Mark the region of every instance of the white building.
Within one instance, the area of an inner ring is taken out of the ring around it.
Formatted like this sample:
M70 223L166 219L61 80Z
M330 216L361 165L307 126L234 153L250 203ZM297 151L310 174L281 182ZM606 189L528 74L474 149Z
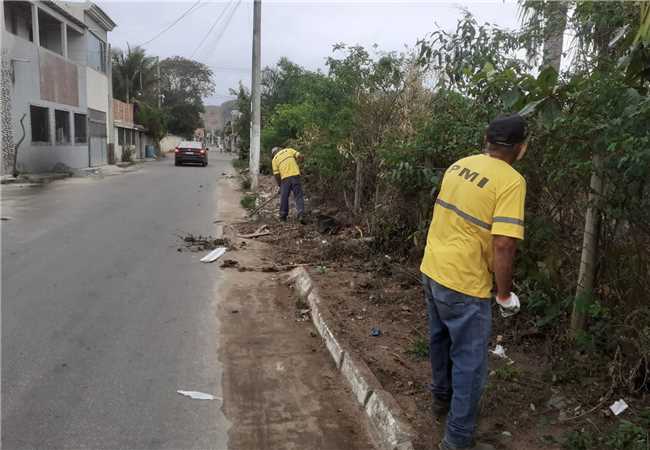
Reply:
M47 172L60 163L73 168L82 168L107 163L107 146L112 128L111 117L112 97L109 49L107 35L116 25L97 5L87 2L34 1L3 1L2 40L3 55L11 73L9 90L14 141L18 141L22 135L20 120L24 115L25 138L19 149L18 166L20 171ZM11 163L3 150L3 171L8 172L7 166Z

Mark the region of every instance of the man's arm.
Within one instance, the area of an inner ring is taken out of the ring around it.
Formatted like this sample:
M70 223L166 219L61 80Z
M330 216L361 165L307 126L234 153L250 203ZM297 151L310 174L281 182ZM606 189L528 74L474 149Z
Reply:
M493 248L494 262L493 266L496 280L497 290L497 299L504 300L508 299L512 290L512 282L513 264L517 246L517 239L505 236L495 235L493 238Z
M282 185L281 184L281 178L280 174L274 174L275 179L278 186Z

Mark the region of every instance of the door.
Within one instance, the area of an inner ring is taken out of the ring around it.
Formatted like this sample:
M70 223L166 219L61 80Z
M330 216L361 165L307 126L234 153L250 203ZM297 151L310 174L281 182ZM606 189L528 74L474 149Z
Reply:
M106 137L94 137L90 136L90 166L94 167L108 164L107 155L107 141Z
M89 167L95 167L108 164L107 151L107 141L106 118L106 113L89 108L88 110L89 132Z

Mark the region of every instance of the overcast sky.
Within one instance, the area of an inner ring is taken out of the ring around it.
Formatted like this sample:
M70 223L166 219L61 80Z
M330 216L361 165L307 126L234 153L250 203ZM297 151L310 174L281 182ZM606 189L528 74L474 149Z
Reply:
M405 45L412 48L418 40L434 30L437 24L444 29L453 29L464 8L468 9L482 22L488 22L509 28L518 27L518 6L513 1L429 2L338 1L322 2L262 0L262 66L273 65L282 55L309 69L325 68L324 63L334 43L358 44L369 47L376 43L381 51L402 51ZM178 55L198 60L210 66L215 73L216 95L206 100L206 104L219 104L232 97L227 96L229 88L235 88L241 79L249 87L250 81L253 0L234 0L230 2L198 0L198 5L171 29L144 46L149 54L163 58ZM197 1L100 1L96 1L118 25L108 38L112 46L125 48L127 42L132 46L148 41L174 22Z

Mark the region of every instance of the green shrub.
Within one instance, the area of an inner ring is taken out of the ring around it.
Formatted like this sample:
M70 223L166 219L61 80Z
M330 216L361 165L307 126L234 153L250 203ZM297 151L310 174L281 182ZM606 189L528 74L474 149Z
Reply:
M606 438L606 442L607 447L613 450L647 450L650 444L648 437L648 430L641 427L627 420L621 420L617 428Z
M591 433L581 430L576 430L567 434L567 435L563 443L563 449L568 450L595 450L595 447L597 440Z
M245 195L241 198L240 203L242 207L249 210L253 210L256 206L257 200L257 195Z
M511 381L517 379L521 375L521 371L513 365L505 365L500 367L495 370L495 377L504 381Z

